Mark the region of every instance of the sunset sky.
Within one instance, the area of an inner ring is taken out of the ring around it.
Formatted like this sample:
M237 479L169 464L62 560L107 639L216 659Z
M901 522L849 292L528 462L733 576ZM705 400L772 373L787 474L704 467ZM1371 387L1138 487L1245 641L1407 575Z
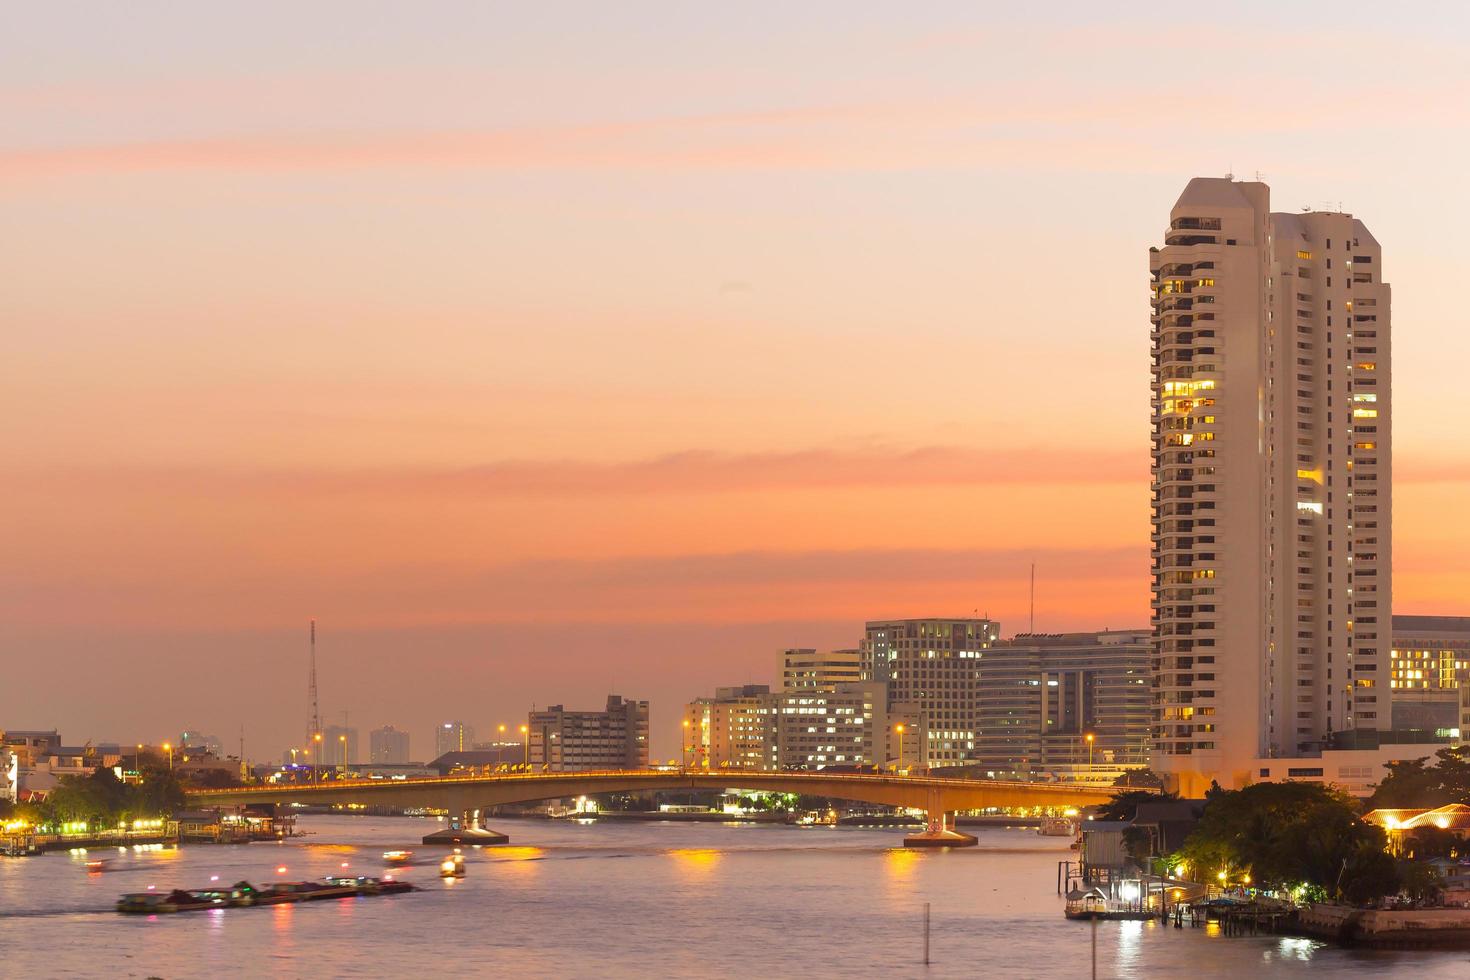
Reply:
M1463 4L1423 5L1390 20L1382 4L1232 4L1228 20L1160 19L1145 5L1052 4L987 15L978 4L352 3L37 5L11 12L0 35L0 500L0 727L60 727L66 742L163 740L189 725L273 757L305 732L306 622L319 619L322 704L328 722L407 727L422 758L436 720L519 723L532 704L598 708L609 691L652 700L656 752L676 753L678 706L718 685L772 681L781 646L855 646L865 617L992 614L1007 635L1026 628L1028 566L1037 564L1037 629L1146 626L1148 617L1148 254L1189 176L1264 173L1278 210L1341 205L1373 229L1394 294L1396 612L1470 615L1470 443L1465 426L1464 214L1470 211L1470 18Z

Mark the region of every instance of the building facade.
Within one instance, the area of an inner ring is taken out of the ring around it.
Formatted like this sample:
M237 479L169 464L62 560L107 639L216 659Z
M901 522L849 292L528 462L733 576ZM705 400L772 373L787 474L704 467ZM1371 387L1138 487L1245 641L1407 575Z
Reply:
M1151 630L1120 630L1069 634L1020 635L994 643L981 654L976 746L972 760L985 768L1020 775L1141 767L1149 763L1152 694L1150 684Z
M1388 682L1392 703L1393 730L1397 733L1416 732L1447 739L1459 739L1470 730L1470 617L1397 615L1392 617L1393 641L1390 653Z
M865 767L884 764L888 757L887 689L881 682L839 683L830 690L805 689L782 694L779 700L775 749L771 768L817 770L836 767Z
M776 722L779 696L772 693L768 685L745 685L738 687L717 688L714 698L702 698L688 704L685 710L681 748L684 756L680 764L703 768L758 770L773 768L775 764Z
M904 739L911 764L926 766L962 765L972 759L979 729L980 657L999 638L999 624L988 619L952 618L869 621L860 650L863 678L885 684L889 711L921 718L925 732Z
M410 736L408 732L399 730L390 724L370 731L370 743L369 762L375 764L387 764L402 765L410 762Z
M648 739L649 705L647 701L629 700L610 694L604 711L569 712L559 704L542 711L532 711L528 717L528 754L531 767L557 771L579 771L646 768L649 762L649 744Z
M1388 725L1387 657L1391 581L1390 292L1382 277L1380 247L1360 220L1338 212L1272 213L1266 184L1196 177L1174 205L1163 247L1152 249L1153 464L1152 469L1154 767L1186 794L1201 792L1213 778L1232 788L1256 779L1258 759L1310 756Z
M861 659L860 651L855 649L821 652L807 648L793 648L782 651L782 669L781 690L786 693L805 691L832 691L837 684L855 683L862 680Z

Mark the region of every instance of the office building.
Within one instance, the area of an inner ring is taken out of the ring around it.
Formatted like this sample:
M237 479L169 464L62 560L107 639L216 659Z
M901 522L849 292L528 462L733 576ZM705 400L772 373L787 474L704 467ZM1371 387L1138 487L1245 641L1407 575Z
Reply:
M1147 766L1149 759L1151 707L1150 666L1151 630L1115 630L1083 633L1020 635L994 643L981 654L974 762L995 771L1022 776L1043 773L1071 776Z
M1470 729L1470 617L1403 615L1393 615L1393 640L1389 663L1389 685L1392 708L1392 726L1397 736L1415 732L1432 738L1458 739Z
M836 767L861 767L885 764L888 754L887 690L881 682L838 683L831 691L814 689L783 693L779 700L776 742L772 768L785 769L795 768L815 770Z
M921 721L922 735L913 732L904 740L912 764L924 766L960 765L972 759L977 737L980 677L979 658L999 637L999 625L988 618L873 620L867 623L860 651L862 678L883 683L887 689L887 711Z
M439 725L435 731L435 758L450 752L460 752L470 750L474 743L474 729L461 721L447 721Z
M408 732L399 730L390 724L370 731L370 746L369 761L374 764L393 764L398 765L407 764L410 760L410 737Z
M839 684L856 683L862 679L860 653L858 649L821 652L807 648L793 648L782 651L782 692L787 693L802 691L831 691Z
M717 688L714 698L702 698L688 704L685 710L681 747L684 757L679 764L701 768L758 770L774 767L775 724L780 696L772 694L768 685L745 685L738 687Z
M528 753L531 767L557 771L578 771L647 768L649 760L648 724L649 706L647 701L626 700L618 695L610 695L604 711L567 711L561 704L529 713Z
M1153 466L1154 766L1175 789L1198 795L1214 780L1229 788L1260 778L1260 760L1317 756L1326 748L1353 746L1390 724L1386 682L1391 575L1390 300L1378 244L1361 221L1340 212L1272 213L1267 185L1224 178L1192 179L1172 209L1164 246L1152 249Z

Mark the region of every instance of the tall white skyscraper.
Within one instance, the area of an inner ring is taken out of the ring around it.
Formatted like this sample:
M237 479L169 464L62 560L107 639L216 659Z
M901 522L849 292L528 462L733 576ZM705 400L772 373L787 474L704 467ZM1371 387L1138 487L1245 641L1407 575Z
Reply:
M1325 748L1372 744L1389 723L1388 656L1391 593L1390 292L1382 278L1380 246L1360 220L1341 212L1271 213L1267 185L1224 178L1192 179L1172 209L1164 247L1152 249L1153 462L1154 766L1187 795L1198 795L1214 780L1229 789L1256 779L1258 759L1313 756Z

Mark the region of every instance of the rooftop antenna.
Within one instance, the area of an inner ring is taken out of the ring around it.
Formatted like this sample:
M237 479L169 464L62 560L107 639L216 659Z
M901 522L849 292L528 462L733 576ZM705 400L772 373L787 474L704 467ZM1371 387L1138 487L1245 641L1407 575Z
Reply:
M1030 572L1030 616L1029 633L1035 634L1035 563L1032 562Z
M321 730L321 722L319 710L316 659L316 627L314 617L310 622L310 645L308 694L310 709L309 728L307 734L307 746L308 750L312 749L312 743L317 735Z
M1254 174L1256 182L1263 182L1266 175L1258 170Z

